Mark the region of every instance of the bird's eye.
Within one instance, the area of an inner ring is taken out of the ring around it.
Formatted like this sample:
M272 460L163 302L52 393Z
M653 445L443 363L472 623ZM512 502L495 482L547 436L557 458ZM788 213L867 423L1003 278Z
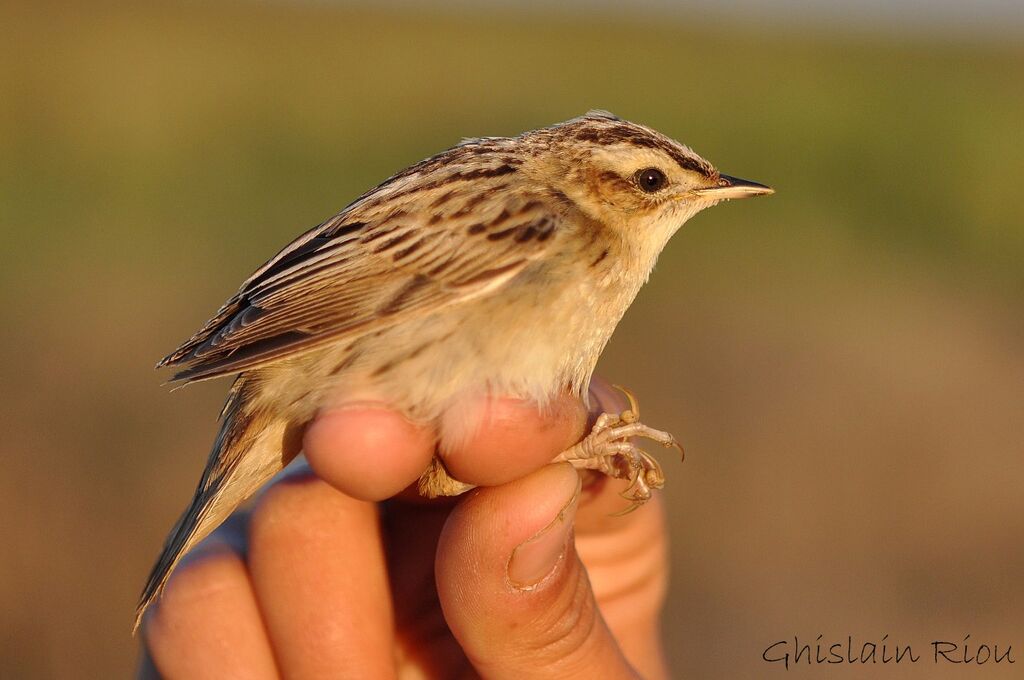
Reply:
M661 170L652 167L641 170L636 173L635 180L640 189L647 193L654 193L660 191L667 183L667 179L665 175Z

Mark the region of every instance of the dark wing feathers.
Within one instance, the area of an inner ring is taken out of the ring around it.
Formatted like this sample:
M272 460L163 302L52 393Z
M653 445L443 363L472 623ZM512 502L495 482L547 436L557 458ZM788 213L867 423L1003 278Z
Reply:
M359 202L335 218L302 235L252 275L239 290L200 331L158 365L180 367L173 380L198 380L241 371L288 355L309 350L349 334L362 333L458 303L508 279L548 249L563 206L537 197L508 194L505 201L480 201L476 191L467 191L463 182L460 191L450 192L443 206L437 206L438 191L428 192L406 210L374 213L373 206Z

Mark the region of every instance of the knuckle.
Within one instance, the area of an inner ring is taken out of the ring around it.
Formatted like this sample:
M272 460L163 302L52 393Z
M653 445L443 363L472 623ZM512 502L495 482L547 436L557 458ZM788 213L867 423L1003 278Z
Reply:
M249 529L249 538L252 545L296 546L319 540L325 530L336 530L342 526L348 526L376 512L374 504L361 501L346 495L311 474L282 479L264 491L254 504Z
M268 487L259 497L254 505L250 527L250 534L254 540L274 535L279 532L289 530L296 524L298 519L315 510L322 492L323 483L308 474L297 478L287 478Z
M524 655L534 658L540 657L552 661L563 661L573 659L585 651L588 642L592 639L599 620L599 614L586 573L582 568L572 568L569 577L569 581L539 619L532 635L525 640L522 649Z
M192 621L200 609L206 609L212 599L228 591L248 586L248 576L244 562L240 554L226 544L218 544L209 546L201 546L184 560L171 576L162 597L152 612L146 629L156 631L176 626L184 622Z

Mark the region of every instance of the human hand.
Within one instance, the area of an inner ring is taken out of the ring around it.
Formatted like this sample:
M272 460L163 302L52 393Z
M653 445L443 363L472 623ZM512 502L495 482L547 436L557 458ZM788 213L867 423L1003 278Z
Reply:
M388 410L365 405L325 412L307 429L304 442L308 466L292 467L263 493L250 512L238 513L188 555L172 576L163 596L143 623L144 656L140 677L192 678L335 677L374 678L401 677L574 678L667 677L658 627L667 580L665 523L659 495L626 517L610 516L626 504L617 494L623 482L591 475L581 491L578 473L568 464L544 465L583 434L585 415L578 403L566 396L542 416L532 406L513 400L487 400L481 432L445 456L446 467L459 479L484 485L456 501L427 502L406 489L433 456L435 435ZM591 397L595 411L622 411L627 404L604 384L595 384Z

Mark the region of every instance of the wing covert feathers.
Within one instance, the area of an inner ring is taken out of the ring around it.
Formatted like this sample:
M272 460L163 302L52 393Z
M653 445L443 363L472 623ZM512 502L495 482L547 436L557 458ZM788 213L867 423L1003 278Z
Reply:
M464 181L470 173L456 171L448 180L418 183L391 179L330 220L301 236L253 274L198 333L158 364L180 368L173 380L198 380L246 370L350 335L364 333L471 299L510 279L548 249L563 218L561 205L556 199L506 190L513 172L494 168L492 176L477 176L473 182Z

